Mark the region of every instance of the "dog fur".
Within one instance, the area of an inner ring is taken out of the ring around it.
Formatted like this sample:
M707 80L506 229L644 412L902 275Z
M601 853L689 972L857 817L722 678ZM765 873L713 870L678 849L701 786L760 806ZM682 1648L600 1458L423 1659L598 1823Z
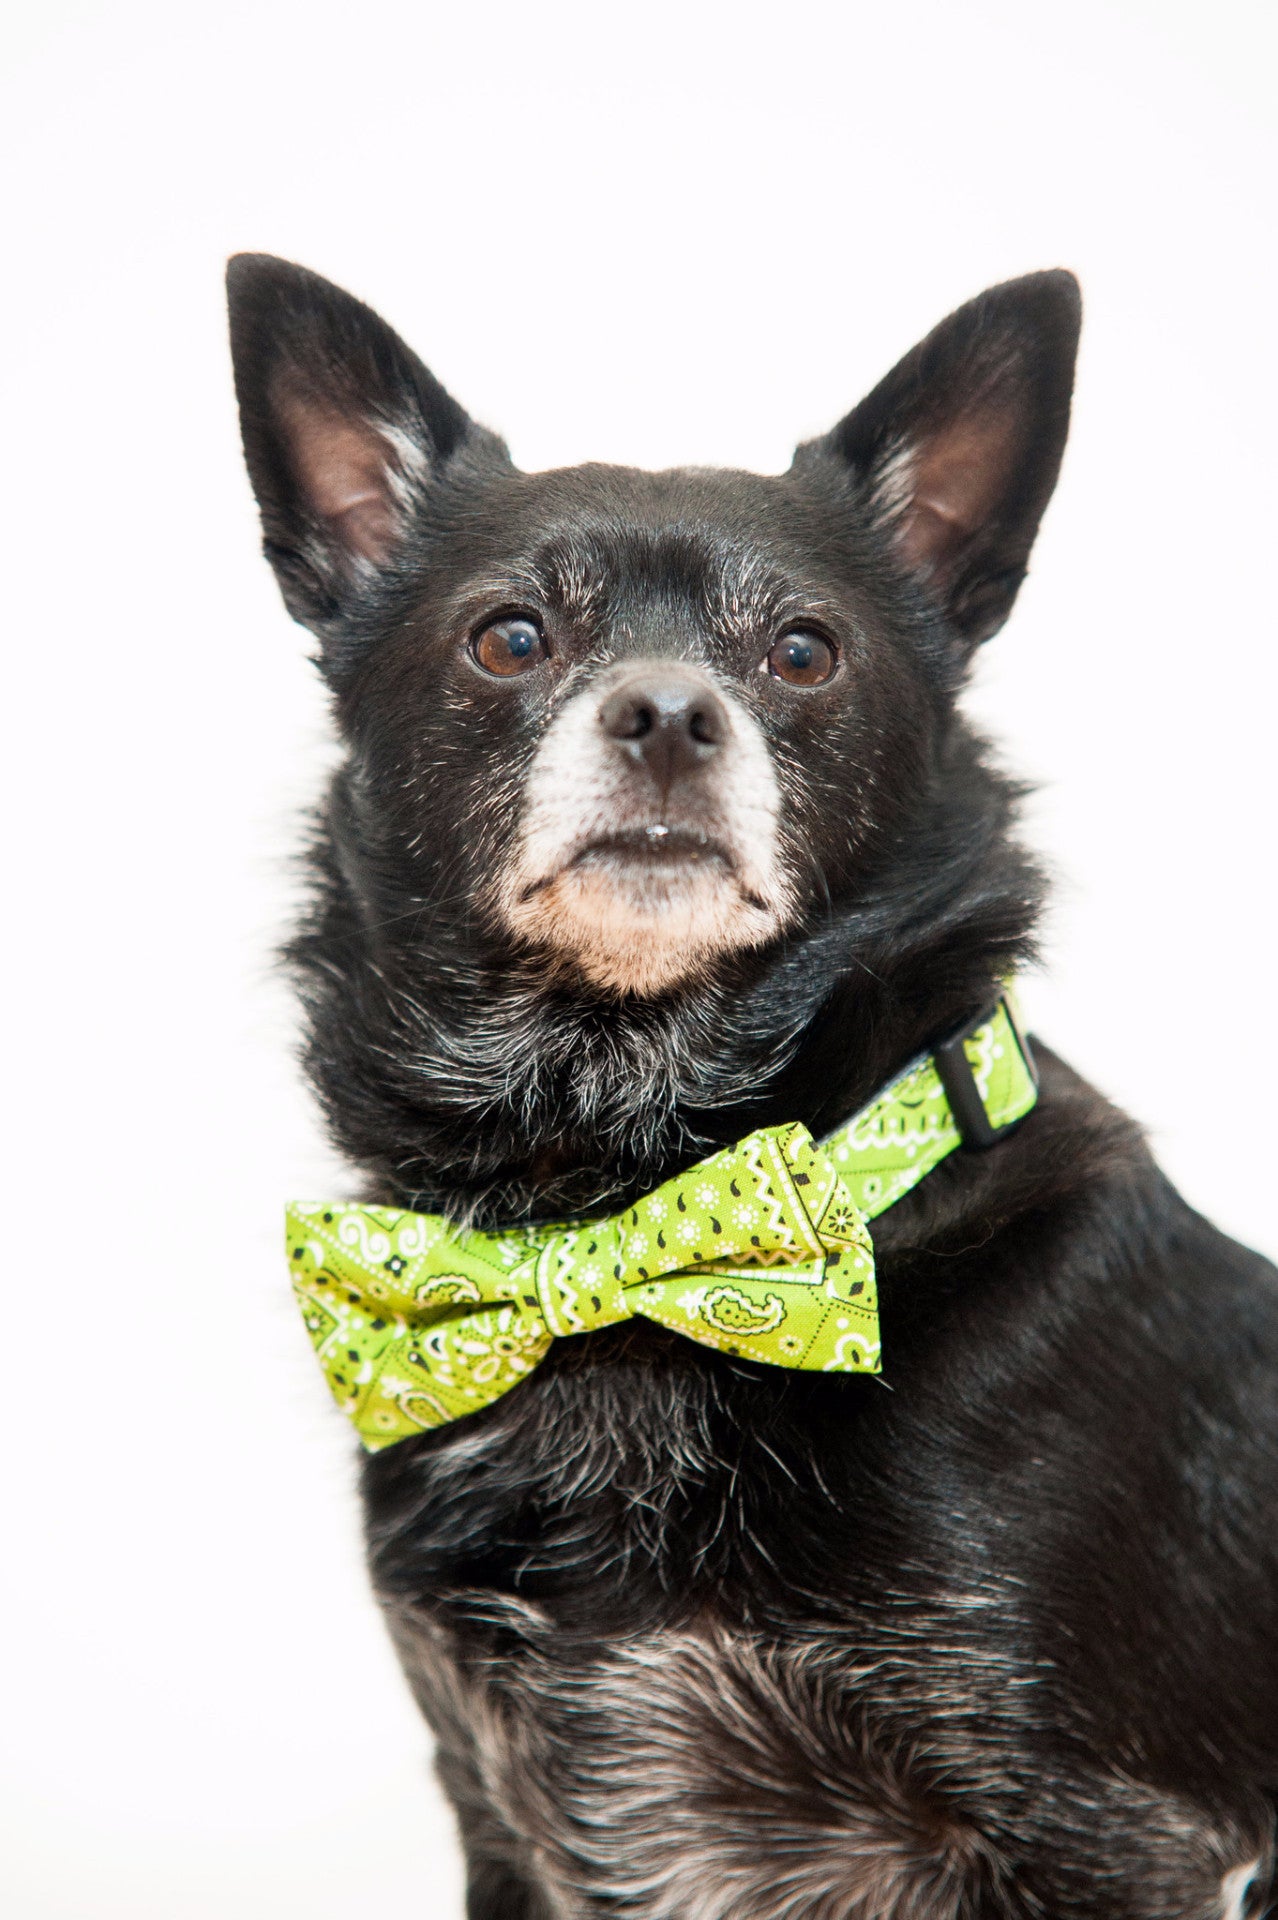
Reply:
M371 1574L409 1681L431 1725L468 1856L471 1920L1241 1920L1272 1899L1278 1786L1278 1275L1192 1213L1157 1170L1137 1129L1042 1046L1040 1104L993 1152L956 1154L874 1225L886 1355L883 1380L799 1375L707 1352L640 1320L555 1347L528 1381L483 1412L368 1458L363 1477ZM802 1119L819 1137L990 996L1031 950L1043 883L1014 834L1018 796L956 704L972 653L1012 608L1067 435L1079 301L1070 275L1040 274L993 289L949 318L784 476L590 467L525 476L371 311L300 267L247 255L231 263L232 342L248 464L286 604L313 631L347 755L314 827L312 906L289 951L309 1015L308 1067L334 1136L378 1200L490 1224L613 1207L758 1124ZM818 684L786 680L792 636L834 670Z

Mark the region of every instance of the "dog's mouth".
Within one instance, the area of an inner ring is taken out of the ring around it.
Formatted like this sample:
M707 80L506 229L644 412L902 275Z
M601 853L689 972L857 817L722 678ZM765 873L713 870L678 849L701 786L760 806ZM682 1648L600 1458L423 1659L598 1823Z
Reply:
M538 876L526 878L517 893L508 894L507 923L541 947L568 957L596 984L626 992L655 993L707 965L717 955L768 939L779 923L779 905L766 899L745 855L715 833L694 826L653 824L597 831L568 848Z
M629 874L674 877L678 871L716 869L724 876L740 882L739 861L725 842L695 827L655 823L640 827L615 830L594 836L576 849L554 870L526 885L519 898L526 903L570 874L623 880ZM742 893L750 900L750 892L743 887Z

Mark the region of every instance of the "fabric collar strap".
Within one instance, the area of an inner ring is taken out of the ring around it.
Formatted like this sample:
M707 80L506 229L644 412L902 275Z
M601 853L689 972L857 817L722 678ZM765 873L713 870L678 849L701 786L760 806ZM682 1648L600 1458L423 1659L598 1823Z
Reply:
M880 1351L873 1248L866 1223L899 1200L956 1148L993 1146L1036 1103L1038 1078L1008 993L932 1052L916 1059L859 1113L818 1144L800 1123L763 1128L695 1165L614 1216L561 1225L517 1226L501 1233L458 1228L441 1216L375 1206L293 1203L286 1214L294 1291L330 1388L370 1452L475 1411L517 1386L545 1355L553 1338L585 1333L639 1315L722 1352L792 1368L826 1372L879 1372Z

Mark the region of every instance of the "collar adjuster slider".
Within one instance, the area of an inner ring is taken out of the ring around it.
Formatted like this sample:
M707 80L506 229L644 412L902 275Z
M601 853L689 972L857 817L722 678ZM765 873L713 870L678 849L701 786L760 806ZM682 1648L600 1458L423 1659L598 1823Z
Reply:
M964 1044L1003 1011L1007 1026L1035 1088L1038 1084L1038 1071L1028 1039L1021 1028L1010 994L1004 993L933 1049L933 1059L964 1148L981 1152L994 1146L1019 1124L1019 1117L998 1126L991 1121Z

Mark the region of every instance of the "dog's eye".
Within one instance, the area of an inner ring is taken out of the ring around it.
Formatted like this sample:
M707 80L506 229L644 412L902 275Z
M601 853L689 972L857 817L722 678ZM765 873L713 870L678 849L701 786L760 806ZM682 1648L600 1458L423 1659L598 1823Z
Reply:
M485 672L500 677L510 677L527 671L547 657L548 649L538 626L530 618L510 617L489 625L474 637L471 643L472 657Z
M808 629L792 629L775 642L762 663L763 670L791 685L808 687L820 685L831 678L837 665L837 655L833 646L820 635Z

